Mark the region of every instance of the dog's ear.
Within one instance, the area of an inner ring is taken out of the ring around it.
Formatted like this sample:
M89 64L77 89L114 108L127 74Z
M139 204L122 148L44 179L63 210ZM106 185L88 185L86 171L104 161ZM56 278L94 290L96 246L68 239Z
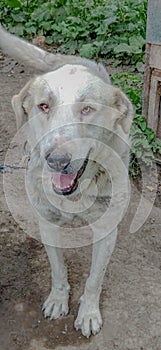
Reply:
M31 81L29 81L20 92L18 95L13 96L12 101L12 106L16 116L16 120L17 128L18 130L28 119L28 114L30 109L31 101L31 96L30 91Z
M130 130L134 114L134 109L130 101L126 95L118 88L114 88L114 98L113 105L112 107L117 109L119 112L119 117L116 121L117 124L121 124L120 125L125 133L128 134L130 133Z

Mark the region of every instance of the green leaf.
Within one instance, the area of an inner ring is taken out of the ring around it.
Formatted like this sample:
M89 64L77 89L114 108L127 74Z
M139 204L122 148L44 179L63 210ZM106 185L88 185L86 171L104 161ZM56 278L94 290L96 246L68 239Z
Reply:
M110 16L112 17L106 18L103 22L103 24L107 27L111 24L116 22L117 18L116 16L112 16L114 17Z
M51 21L46 21L48 22L44 21L41 23L42 28L46 31L47 31L51 30L53 22Z
M142 136L143 132L133 123L131 127L130 133L132 137L133 136L139 134L141 134Z
M47 3L44 4L34 10L31 15L31 19L39 22L39 23L43 21L44 20L48 21L51 17L51 12L50 8L49 8Z
M141 48L142 48L145 43L145 40L142 36L138 35L137 36L133 36L129 38L129 42L130 46Z
M79 51L80 55L80 56L88 58L93 58L97 51L97 48L92 45L94 44L86 44L82 45L82 46Z
M16 34L18 36L23 36L24 34L24 25L20 24L16 25L16 26L12 28L12 33Z
M7 5L14 8L21 8L22 6L21 2L18 0L6 0L4 1L6 4Z
M49 45L53 43L54 41L52 37L53 36L47 36L45 39L46 44L50 44Z
M66 18L66 22L69 21L69 22L75 24L73 23L77 24L81 24L81 19L78 17L70 16Z
M100 41L96 40L98 41L93 41L93 45L100 48L100 46L101 48L104 43L102 42L104 41Z
M138 149L140 150L136 150L135 152L135 156L138 158L141 158L142 154L142 150Z
M11 13L11 16L15 22L22 23L20 22L25 22L26 18L25 14L21 12L15 14L13 13Z
M142 61L136 63L136 69L139 71L137 72L144 73L145 65Z
M114 48L114 52L117 53L132 53L131 47L127 44L126 43L122 43L118 45Z
M62 30L61 24L54 23L51 28L52 29L54 29L52 30L60 33Z
M144 120L139 123L139 124L141 128L142 131L146 131L145 130L147 126L147 124L145 120Z
M132 146L135 147L141 144L142 143L141 140L142 139L136 138L132 140Z
M32 25L28 26L25 25L25 29L26 33L31 34L36 34L37 30L36 26Z

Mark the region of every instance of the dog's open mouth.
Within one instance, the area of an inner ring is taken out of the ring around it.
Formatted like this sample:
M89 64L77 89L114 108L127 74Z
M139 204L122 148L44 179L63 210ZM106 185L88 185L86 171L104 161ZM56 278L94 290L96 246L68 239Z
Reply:
M70 170L69 174L66 169L59 173L57 172L53 172L51 177L53 190L58 194L61 195L69 195L71 194L77 189L78 185L78 181L83 174L85 170L88 163L88 159L89 153L82 165L77 172L71 172L72 168L72 166L69 166Z

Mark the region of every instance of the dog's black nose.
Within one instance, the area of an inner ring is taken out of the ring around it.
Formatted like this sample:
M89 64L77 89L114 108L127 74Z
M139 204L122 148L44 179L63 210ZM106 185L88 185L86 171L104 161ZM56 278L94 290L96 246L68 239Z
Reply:
M72 156L72 155L68 153L62 154L56 154L52 152L46 156L46 160L49 167L54 170L57 171L61 171L66 168L69 163L70 163Z

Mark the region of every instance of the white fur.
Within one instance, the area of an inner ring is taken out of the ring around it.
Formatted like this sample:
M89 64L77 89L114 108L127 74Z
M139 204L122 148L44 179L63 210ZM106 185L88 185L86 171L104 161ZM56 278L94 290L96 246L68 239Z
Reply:
M120 183L120 194L127 182L127 174L119 168L119 158L128 168L129 154L129 135L133 112L131 104L127 97L118 89L110 85L108 74L102 66L88 60L74 57L50 54L30 44L7 33L0 26L0 46L8 53L34 67L39 67L45 74L32 79L22 90L19 95L13 97L12 103L16 116L18 128L28 120L31 132L29 136L32 150L27 176L27 191L32 202L43 219L40 216L40 232L50 261L52 272L52 285L51 292L43 306L44 316L53 319L57 318L68 313L69 285L67 281L67 272L64 265L62 249L57 243L61 235L61 229L53 225L56 217L60 224L73 219L72 211L76 210L76 215L82 219L88 219L84 213L97 187L100 197L108 195L109 178L100 165L108 168L111 172L111 181L114 188L114 195L119 197L115 213L111 212L111 221L107 222L105 215L95 223L89 224L93 231L93 253L90 274L86 282L84 293L81 299L78 315L75 321L75 328L81 330L83 335L87 337L98 332L102 326L102 319L99 308L99 300L105 271L114 248L117 235L117 224L115 220L119 215L121 197L117 191ZM71 213L68 198L57 195L52 191L49 173L45 168L45 154L50 147L57 147L60 152L68 151L76 159L85 158L89 150L92 149L90 156L91 162L87 167L79 182L80 187L87 176L88 184L82 192L83 201L78 201L79 194L77 189L70 197ZM37 107L41 103L49 103L50 111L47 116ZM115 132L109 135L108 146L106 151L106 140L104 140L103 128ZM89 115L84 117L81 112L83 108L90 105L93 109ZM87 137L82 138L82 134L86 124L91 124L91 128L86 129ZM43 190L42 182L43 170L44 174L45 189L49 200L47 200ZM63 137L59 128L65 126ZM68 208L69 212L66 216L64 212ZM80 215L77 211L81 208Z

